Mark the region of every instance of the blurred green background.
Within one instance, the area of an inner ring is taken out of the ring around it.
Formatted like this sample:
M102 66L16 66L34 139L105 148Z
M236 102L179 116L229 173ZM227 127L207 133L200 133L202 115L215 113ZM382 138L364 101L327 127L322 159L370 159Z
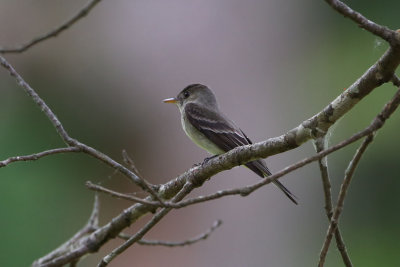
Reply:
M164 183L208 156L191 143L181 130L177 108L162 104L161 99L174 96L189 83L200 82L213 87L223 111L241 127L254 142L282 134L319 111L351 84L383 54L387 45L334 11L323 1L202 0L138 1L101 1L87 17L59 36L36 46L22 54L5 56L54 111L72 136L121 162L121 150L126 148L144 177L153 183ZM146 235L147 239L184 240L202 232L218 218L225 222L209 239L185 248L142 247L135 245L109 266L315 266L327 228L321 184L317 164L312 164L280 180L299 197L300 205L294 206L274 187L268 186L245 198L230 197L171 212L164 220ZM71 236L86 223L93 204L93 193L85 188L85 181L89 180L123 192L131 193L140 191L109 168L82 153L47 157L35 162L19 162L0 169L0 237L0 266L29 266L33 260L51 251ZM398 266L400 241L398 138L400 115L397 111L379 133L362 160L350 188L340 226L349 252L355 266ZM4 69L0 69L0 160L13 156L34 153L63 145L51 124ZM2 1L0 5L0 46L17 44L52 29L75 13L86 1ZM394 86L386 85L377 89L358 105L333 128L330 143L335 144L366 126L395 92ZM373 20L394 29L399 28L398 12L400 1L346 1L349 5ZM220 189L237 187L256 182L258 178L245 168L236 168L214 177L192 195L208 194ZM354 144L330 156L329 163L335 199L346 167L358 144ZM300 148L268 159L270 170L276 171L315 152L310 142ZM131 204L101 195L101 223L105 223ZM102 248L99 253L85 258L78 266L96 266L98 260L122 241L115 240ZM342 266L341 258L333 242L325 266ZM134 232L150 217L145 217L126 232Z

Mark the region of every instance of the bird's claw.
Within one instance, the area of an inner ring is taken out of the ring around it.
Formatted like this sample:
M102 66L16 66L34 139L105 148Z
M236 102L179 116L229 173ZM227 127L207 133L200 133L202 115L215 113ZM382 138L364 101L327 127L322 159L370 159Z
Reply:
M204 159L202 163L197 163L193 164L192 168L193 166L193 168L196 167L202 166L208 162L210 160L218 156L219 155L212 155L214 156L207 157Z
M218 156L219 155L212 155L214 156L206 157L202 163L200 164L202 165L206 164L208 161Z

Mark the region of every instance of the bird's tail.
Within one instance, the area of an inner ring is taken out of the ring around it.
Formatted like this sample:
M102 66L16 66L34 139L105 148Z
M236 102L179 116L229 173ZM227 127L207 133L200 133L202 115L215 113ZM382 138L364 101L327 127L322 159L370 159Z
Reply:
M297 205L298 204L297 199L297 197L293 194L280 182L278 180L274 180L273 183L294 203Z
M261 177L266 177L271 175L271 173L265 163L266 162L260 161L262 160L258 160L256 161L250 162L245 165L247 167L253 171ZM297 197L288 190L282 183L277 180L272 181L291 201L297 205L298 204L297 199Z

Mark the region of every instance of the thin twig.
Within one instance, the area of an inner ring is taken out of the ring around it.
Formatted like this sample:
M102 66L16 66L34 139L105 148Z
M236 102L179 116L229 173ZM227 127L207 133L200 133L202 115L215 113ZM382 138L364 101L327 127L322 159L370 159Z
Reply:
M0 48L0 53L21 53L33 46L50 38L55 37L65 30L69 28L75 23L87 15L101 0L91 0L80 10L73 16L58 27L47 33L37 37L28 42L24 44L13 47L7 48Z
M87 222L83 228L76 233L73 237L53 251L44 257L40 258L41 259L35 261L32 265L34 267L39 267L44 265L47 266L58 266L56 265L52 265L53 260L63 255L68 251L75 247L76 245L82 237L91 233L98 229L99 225L98 226L99 220L99 212L100 208L98 195L96 193L95 196L92 212ZM72 260L78 261L80 257L77 257Z
M98 194L95 194L95 199L91 215L89 219L87 224L88 226L89 227L93 229L97 229L99 224L99 220L100 204L99 198Z
M327 156L322 158L318 160L322 181L324 194L325 198L325 209L329 222L331 219L333 211L332 206L332 202L331 185L329 176ZM339 224L335 230L335 236L337 247L341 254L344 263L346 267L351 267L352 265L351 260L349 256L342 236L340 231ZM327 143L326 135L322 137L315 140L315 145L317 153L322 151L326 149Z
M396 32L384 26L382 26L368 19L358 12L355 11L348 6L342 2L338 0L325 0L331 7L346 17L351 19L361 27L375 35L380 37L385 40L392 45L399 44L399 40L396 36Z
M55 114L48 106L45 102L36 92L19 74L4 57L0 56L0 64L9 71L10 75L14 77L18 83L39 107L44 113L48 118L57 131L61 138L68 146L77 148L81 151L87 154L100 160L123 174L130 179L144 190L148 192L158 201L163 202L162 200L150 185L144 180L139 177L134 173L105 154L87 145L82 143L75 139L69 136L69 135Z
M8 158L2 161L0 161L0 168L6 166L11 163L21 161L34 161L46 156L62 153L76 152L80 152L81 150L80 148L76 147L67 147L65 148L60 148L52 149L33 154L20 156L16 156Z
M0 63L3 67L7 69L11 76L13 76L16 80L18 85L22 87L25 91L33 100L45 114L55 128L57 132L61 137L64 142L70 146L75 146L76 141L70 137L57 117L43 100L39 96L31 86L27 83L24 80L18 73L4 57L0 56Z
M332 200L331 189L331 185L329 177L328 168L327 157L323 157L323 158L318 159L318 162L320 170L322 180L324 196L325 200L325 210L329 220L332 214ZM326 149L326 135L322 137L315 140L314 144L317 152L318 153Z
M167 214L172 208L163 208L158 212L157 212L149 222L135 234L130 238L123 244L117 248L113 250L110 254L107 255L99 262L98 267L103 267L108 265L113 259L119 255L128 248L139 240ZM183 187L173 198L170 202L176 202L180 200L184 197L194 189L194 185L188 181Z
M131 171L127 168L114 160L105 154L89 146L78 141L76 141L76 146L81 148L83 152L91 156L96 158L110 166L114 169L119 171L121 173L126 177L130 178L132 182L139 186L145 191L149 192L156 200L162 203L163 201L158 195L149 183L136 175L135 173Z
M105 193L113 197L119 198L120 199L124 199L138 203L159 207L166 207L166 204L154 201L148 201L148 200L133 196L126 194L120 193L92 183L93 182L88 181L87 180L86 185L89 189L99 192Z
M146 187L149 188L151 194L156 200L162 204L161 206L165 206L164 204L164 200L161 198L159 196L153 188L156 188L156 186L149 183L141 174L135 165L133 160L132 159L128 154L126 150L124 150L126 149L122 150L122 156L125 163L128 164L128 165L138 178L141 179L144 184L146 184Z
M207 239L218 227L222 225L222 220L218 220L213 223L213 225L203 233L193 238L182 241L174 242L170 241L148 240L142 239L138 241L136 242L141 245L154 246L178 247L184 246L191 245L200 241L203 240ZM132 236L121 233L117 236L125 240L128 240Z
M344 180L341 187L338 198L338 202L335 209L332 217L330 223L320 255L320 259L318 265L319 267L323 267L326 257L332 238L334 232L338 224L339 218L343 209L344 202L351 180L360 160L366 149L373 139L373 132L367 136L359 148L356 152L353 158L350 162L346 170Z
M135 172L137 176L141 176L139 171L134 163L134 162L131 157L130 157L125 149L123 149L122 152L122 156L125 163L129 166L131 170Z

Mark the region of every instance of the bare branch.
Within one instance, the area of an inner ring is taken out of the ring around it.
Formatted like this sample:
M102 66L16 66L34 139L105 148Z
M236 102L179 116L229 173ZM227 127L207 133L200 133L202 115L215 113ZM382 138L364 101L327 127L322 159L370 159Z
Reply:
M92 183L93 182L88 181L87 180L86 185L89 189L99 192L105 193L113 197L115 197L120 199L124 199L138 203L159 207L165 207L168 205L159 202L151 201L137 197L126 194L120 193Z
M165 246L170 247L185 246L194 244L202 240L206 240L218 227L222 225L222 221L221 220L217 220L207 231L193 238L179 242L163 241L146 240L142 239L138 241L138 244L142 245L157 246Z
M92 212L85 226L80 230L70 239L59 247L47 255L35 261L32 265L33 267L48 266L58 266L52 264L54 258L62 257L64 255L69 253L74 246L79 246L79 241L85 236L89 234L94 232L98 227L99 215L99 210L100 208L99 203L99 199L97 194L95 194L95 198L93 207ZM72 262L77 262L80 257L75 257ZM67 263L71 261L67 261Z
M83 152L91 156L96 158L105 163L114 169L117 170L125 176L131 179L132 182L139 186L144 190L148 192L154 197L161 202L162 202L158 195L157 194L154 190L147 182L143 180L130 170L114 160L105 154L89 146L79 142L75 140L76 142L75 146L81 148Z
M88 237L83 237L80 241L80 246L75 247L72 251L67 254L56 257L53 257L52 261L41 265L41 267L56 267L70 262L75 259L77 259L88 253L95 252L110 239L114 238L125 228L129 226L148 212L154 212L154 206L141 204L139 203L128 208L105 225L98 229ZM169 199L176 195L183 187L186 182L185 177L178 177L161 186L160 191L160 196L166 199ZM151 197L147 197L146 200L151 200Z
M263 186L270 183L274 180L279 178L293 171L310 163L318 160L333 152L338 150L362 138L371 134L381 128L385 122L396 109L400 103L400 87L391 100L387 103L385 105L381 112L379 113L368 127L334 146L320 152L315 155L297 162L270 176L255 184L240 188L218 191L217 193L205 196L202 196L178 202L173 206L181 208L186 206L219 198L230 195L240 195L245 196L253 192ZM166 205L171 204L167 202ZM213 161L214 159L209 160Z
M313 156L304 159L294 164L288 166L282 170L270 176L255 184L240 188L222 190L210 195L202 196L178 202L178 203L167 202L163 203L168 207L175 208L181 208L198 203L208 201L230 195L240 195L244 196L251 193L265 185L270 183L275 179L277 179L289 173L310 163L318 160L368 135L381 128L385 122L396 109L400 102L400 90L398 90L394 96L384 107L380 113L379 113L368 127L336 145L322 151ZM103 191L125 199L136 201L138 199L130 199L131 197L97 186L98 191ZM197 166L188 171L189 174L200 171L199 169L202 169L202 166ZM148 204L153 206L160 205L160 203L151 201ZM161 185L160 191L166 190ZM176 179L182 178L182 175ZM332 209L331 204L329 209ZM230 154L231 152L225 153ZM209 160L213 161L214 159ZM184 180L186 180L185 176Z
M131 157L130 157L125 149L123 149L122 152L122 156L124 161L130 168L132 170L138 175L136 176L141 176L139 171L134 163L134 162Z
M124 244L119 247L115 249L109 254L104 257L98 265L98 267L103 267L108 265L113 259L139 240L167 214L172 208L162 208L145 226L134 235L130 238ZM194 189L194 185L190 182L186 182L182 189L174 196L171 202L176 202L180 200L188 194Z
M218 157L212 159L203 165L195 167L160 187L159 192L160 196L166 199L173 197L182 187L188 181L192 181L194 186L199 186L211 176L221 171L254 159L278 153L296 147L296 140L302 140L300 137L307 139L307 135L301 135L298 139L295 133L304 130L303 124L299 126L299 130L295 129L280 137L274 138L249 146L240 147ZM67 263L74 259L79 258L83 255L97 250L109 239L113 238L126 227L148 212L152 212L154 206L140 204L136 204L126 210L104 226L82 241L82 245L67 255L67 257L59 257L51 261L59 265ZM302 161L266 179L265 184L285 174L290 171L301 167L355 141L370 133L371 129L376 129L381 128L384 122L394 111L398 104L400 98L397 93L393 100L385 106L384 111L374 120L372 128L369 128L357 134L333 147L319 153L313 157ZM263 185L264 184L257 184L243 190L229 190L224 194L240 194L245 195ZM380 61L380 69L384 69L385 64L393 63L385 59L392 52L388 51ZM320 113L307 121L317 120L315 125L318 125L319 118L326 118L320 121L326 121L327 117ZM355 84L360 84L359 89L369 88L370 84L359 79ZM372 66L365 75L369 77ZM359 90L357 96L363 97ZM255 155L248 154L249 151L255 153ZM56 266L58 265L47 264L46 266ZM348 108L350 106L346 106L342 111ZM341 99L347 99L344 95ZM193 202L201 202L198 200L194 200ZM217 197L211 196L210 199Z
M0 63L3 67L7 69L11 76L13 76L16 80L18 85L22 87L25 91L33 100L45 114L53 125L58 133L61 137L64 142L70 146L75 146L76 140L70 138L68 134L61 123L56 116L44 101L39 96L29 84L24 81L24 80L11 65L7 61L4 57L0 56Z
M88 221L87 226L93 229L97 229L99 225L99 220L100 204L98 194L95 194L95 199L93 209Z
M18 83L39 107L43 111L55 128L58 133L62 139L68 146L77 148L81 151L93 157L98 159L103 162L122 173L124 175L132 180L136 184L146 191L153 195L157 200L162 201L154 190L149 184L139 177L134 173L105 154L87 145L86 145L71 137L69 135L55 114L48 106L45 102L35 91L18 73L8 62L4 57L0 56L0 64L9 71L10 75L14 77Z
M195 237L183 241L175 242L168 241L150 240L140 239L137 243L141 245L156 246L177 247L195 244L196 243L202 240L204 240L208 238L216 229L222 225L222 220L218 220L213 223L213 225L203 233ZM123 239L127 240L132 237L131 236L121 233L118 236Z
M333 213L332 204L331 186L328 169L328 164L327 157L323 157L318 160L323 185L323 189L325 198L325 210L329 221L330 221ZM347 252L345 244L339 228L339 225L335 230L335 236L337 247L341 254L344 263L346 267L351 267L352 265L351 260ZM315 145L317 153L322 151L326 149L327 143L327 139L326 141L327 136L319 138L315 141Z
M325 0L330 6L344 16L349 18L359 25L360 27L385 40L392 45L399 45L400 41L399 35L394 31L384 26L382 26L368 19L358 12L355 11L348 6L342 2L338 0Z
M321 250L319 263L318 266L323 267L330 243L332 239L333 233L337 227L340 215L343 209L344 202L351 180L360 160L366 149L373 139L373 133L369 134L356 152L353 158L350 162L348 167L346 170L344 180L341 187L338 198L338 202L333 214L323 246Z
M6 166L11 163L21 161L34 161L46 156L62 153L76 152L80 152L81 150L80 148L76 147L67 147L65 148L59 148L48 150L33 154L21 156L16 156L8 158L2 161L0 161L0 168Z
M126 150L123 150L122 152L122 156L125 163L128 164L131 169L135 174L146 186L147 187L151 194L159 203L164 204L160 206L165 206L164 202L158 195L153 188L155 186L150 184L140 173L138 169L136 167L133 161L129 155L128 154Z
M323 185L323 188L325 200L325 210L329 220L332 214L332 200L331 189L331 185L329 177L328 168L327 157L325 157L318 159L318 161ZM314 144L317 152L318 153L326 149L326 135L322 137L315 140Z
M379 86L383 83L391 80L395 70L400 62L400 48L389 48L381 58L372 66L353 84L320 112L300 124L299 126L280 136L268 139L264 141L250 145L239 147L217 157L213 158L196 168L195 183L201 184L212 176L218 173L260 158L264 158L296 148L308 140L317 138L326 134L329 128L355 105L375 88ZM369 133L360 133L364 135L353 137L358 140ZM187 172L181 176L191 177L190 172ZM268 183L271 180L267 178L264 182ZM356 140L348 140L350 143ZM332 153L328 149L327 154ZM310 159L312 162L316 159ZM344 145L348 144L340 144L339 146Z
M47 33L37 37L26 43L15 47L5 48L0 47L0 53L21 53L33 46L50 38L55 37L65 30L69 28L75 23L87 15L101 0L91 0L90 2L69 19L59 26L51 31Z

